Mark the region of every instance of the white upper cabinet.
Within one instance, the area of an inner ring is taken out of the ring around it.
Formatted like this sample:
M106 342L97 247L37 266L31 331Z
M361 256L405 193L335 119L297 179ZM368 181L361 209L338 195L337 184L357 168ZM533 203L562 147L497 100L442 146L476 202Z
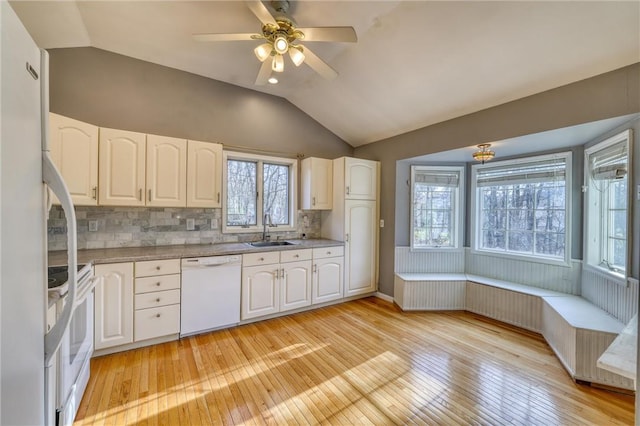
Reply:
M154 135L147 135L146 148L146 205L156 207L186 207L187 150L187 140Z
M344 157L344 183L345 199L376 200L378 195L378 182L379 176L378 171L379 163L375 161L360 159L356 158Z
M106 128L100 128L99 143L99 204L104 205L145 206L145 174L146 134Z
M333 205L332 201L333 193L333 160L311 157L301 161L301 208L307 210L331 210Z
M98 175L98 127L93 125L52 113L50 113L50 152L54 163L61 173L71 195L74 205L97 205ZM55 205L60 203L53 195Z
M221 207L222 171L222 144L203 142L188 140L188 147L187 176L187 207L217 208Z

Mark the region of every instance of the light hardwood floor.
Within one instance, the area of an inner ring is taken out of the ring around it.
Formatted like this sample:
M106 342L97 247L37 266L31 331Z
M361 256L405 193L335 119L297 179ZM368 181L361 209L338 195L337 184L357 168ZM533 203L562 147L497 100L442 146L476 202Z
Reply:
M403 313L389 303L373 297L321 309L188 338L179 341L93 359L90 381L76 419L78 425L101 424L195 425L204 424L393 424L515 424L522 425L589 424L602 425L633 424L634 409L632 397L573 383L541 336L472 314L461 312L431 313Z

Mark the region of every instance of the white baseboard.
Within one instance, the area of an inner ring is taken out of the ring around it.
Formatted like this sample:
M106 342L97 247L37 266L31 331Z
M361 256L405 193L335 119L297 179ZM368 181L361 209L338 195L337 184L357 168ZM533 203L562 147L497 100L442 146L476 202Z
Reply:
M378 291L379 292L374 293L374 296L384 300L388 302L393 303L394 302L394 298L391 296L385 294Z

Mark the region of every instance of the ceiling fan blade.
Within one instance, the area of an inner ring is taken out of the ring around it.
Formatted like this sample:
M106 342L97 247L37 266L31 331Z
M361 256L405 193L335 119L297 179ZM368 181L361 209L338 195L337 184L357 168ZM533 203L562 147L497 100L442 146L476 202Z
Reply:
M262 23L263 25L268 24L273 25L277 27L277 22L269 11L263 3L259 0L253 1L246 1L246 3L249 8L254 14Z
M261 39L265 37L254 33L203 33L201 34L193 34L193 38L198 41L211 41L215 42L220 41L241 41Z
M271 75L272 67L272 61L270 60L265 60L262 64L258 73L255 83L255 85L265 85L268 81L269 76Z
M357 42L357 36L353 27L315 27L299 28L298 26L297 30L301 31L305 36L303 40L306 41L316 41L339 42Z
M304 62L306 64L315 71L323 77L329 80L333 79L337 77L338 73L321 59L317 56L309 49L305 46L297 45L302 47L304 55L305 55Z

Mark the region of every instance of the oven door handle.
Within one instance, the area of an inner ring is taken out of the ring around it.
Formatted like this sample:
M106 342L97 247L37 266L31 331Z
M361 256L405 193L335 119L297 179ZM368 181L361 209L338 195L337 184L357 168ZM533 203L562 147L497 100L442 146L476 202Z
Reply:
M104 278L100 277L92 277L85 285L79 286L75 304L74 308L82 304L86 299L89 293L93 291L98 282Z

